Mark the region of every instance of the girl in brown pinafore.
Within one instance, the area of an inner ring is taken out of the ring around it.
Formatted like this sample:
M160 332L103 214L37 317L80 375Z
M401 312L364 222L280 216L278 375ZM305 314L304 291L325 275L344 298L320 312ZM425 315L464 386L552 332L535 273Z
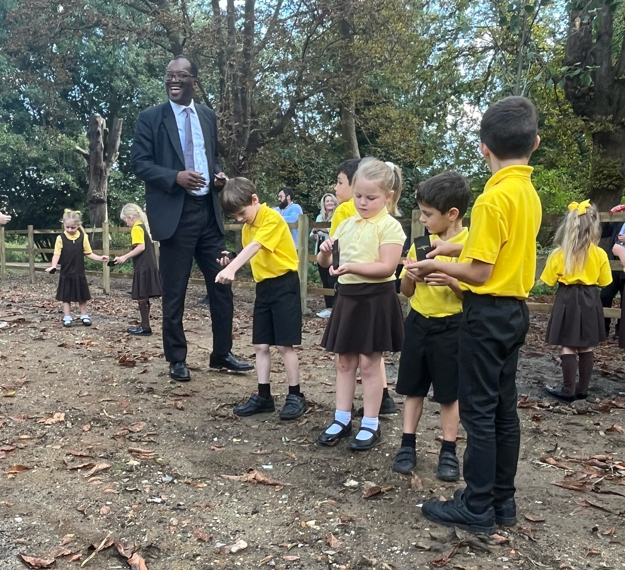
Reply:
M88 237L83 230L80 211L65 209L62 221L64 232L57 237L51 265L45 272L55 272L60 262L61 270L57 291L56 300L63 302L63 327L71 327L72 322L71 309L71 302L78 302L81 314L80 318L84 326L91 326L91 321L87 312L87 301L91 299L90 293L85 273L84 258L85 256L96 261L107 262L109 256L100 256L93 253L91 249Z
M131 242L134 250L114 260L116 264L122 264L130 258L133 259L134 272L131 295L133 299L138 301L141 318L141 325L128 328L130 335L143 336L150 336L152 332L150 324L150 298L162 296L161 279L157 264L155 250L151 237L147 217L143 211L138 205L130 203L123 207L120 215L121 219L131 228Z

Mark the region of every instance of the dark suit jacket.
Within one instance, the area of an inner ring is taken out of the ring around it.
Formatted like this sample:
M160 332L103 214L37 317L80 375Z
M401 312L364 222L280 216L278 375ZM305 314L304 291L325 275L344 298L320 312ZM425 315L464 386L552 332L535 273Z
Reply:
M623 222L609 222L602 224L602 239L606 238L610 238L606 246L605 250L610 260L614 260L618 258L613 254L612 249L618 239L618 236L623 225Z
M135 175L146 183L146 210L153 240L160 241L170 238L178 228L186 190L175 182L178 172L185 170L183 153L174 112L169 101L163 104L149 108L140 113L131 150L131 165ZM214 175L223 171L217 153L218 145L216 116L214 111L203 105L194 104L202 129L209 170L209 192L208 199L212 199L216 221L221 232L224 233L222 212L218 193L213 184Z

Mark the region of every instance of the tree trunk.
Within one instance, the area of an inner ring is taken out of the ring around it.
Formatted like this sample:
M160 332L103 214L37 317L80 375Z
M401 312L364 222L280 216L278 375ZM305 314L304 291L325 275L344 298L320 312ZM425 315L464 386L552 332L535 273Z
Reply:
M341 130L343 139L345 154L345 158L360 158L360 154L357 140L355 118L355 101L354 92L356 84L356 78L354 74L354 67L352 63L352 48L354 40L350 24L346 18L339 20L339 33L344 42L340 54L342 70L345 80L344 85L345 89L341 95L340 113L341 121Z
M355 117L355 105L352 97L348 104L341 104L341 128L344 145L344 153L346 159L357 158L361 158L357 139Z
M613 207L621 202L625 180L625 126L617 127L608 131L600 131L593 134L593 149L589 195L590 200L596 205L599 211L608 211Z

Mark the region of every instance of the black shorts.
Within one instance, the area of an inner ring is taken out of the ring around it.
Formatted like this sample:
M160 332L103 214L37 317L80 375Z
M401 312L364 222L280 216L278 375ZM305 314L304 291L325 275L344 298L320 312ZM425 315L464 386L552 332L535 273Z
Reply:
M459 329L462 318L462 313L446 317L437 318L433 317L427 318L412 309L405 321L405 338L399 364L398 381L395 389L398 394L414 397L426 397L432 384L434 393L434 401L441 404L450 404L458 400L458 347Z
M266 344L280 346L287 346L300 345L302 337L302 319L299 276L297 272L290 272L275 278L265 279L256 285L256 292L253 316L253 329L252 340L253 344Z

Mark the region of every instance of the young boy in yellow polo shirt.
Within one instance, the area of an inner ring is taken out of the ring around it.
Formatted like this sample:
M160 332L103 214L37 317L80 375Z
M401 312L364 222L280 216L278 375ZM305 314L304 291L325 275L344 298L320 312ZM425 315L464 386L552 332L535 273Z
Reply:
M458 410L458 338L462 309L462 293L457 280L443 273L429 274L423 281L416 276L413 267L417 259L414 243L408 253L401 276L401 290L410 300L411 310L404 323L405 336L400 359L396 392L406 396L403 415L403 431L400 448L392 465L395 471L406 474L414 470L417 462L416 449L416 431L423 411L424 401L432 385L434 393L434 401L439 404L443 437L436 476L443 481L458 481L460 474L456 452L456 441L459 421ZM441 240L462 246L467 242L468 230L461 224L472 194L467 180L455 172L444 172L421 183L415 193L421 214L420 220L429 232L431 240ZM458 258L438 256L440 261L458 262Z
M242 231L242 251L232 260L226 255L219 262L225 267L216 277L216 282L227 284L233 281L238 270L249 260L256 285L252 340L256 355L256 367L258 375L258 393L251 396L248 401L235 407L233 412L239 416L250 416L255 414L273 412L275 408L270 389L270 373L271 367L270 346L275 344L283 360L289 385L289 391L279 419L288 420L295 419L303 415L307 408L305 397L300 391L298 357L292 346L301 344L302 320L297 252L288 225L279 213L260 203L254 184L246 178L229 179L220 195L223 211L245 224Z
M339 204L332 217L329 234L332 238L342 222L357 215L357 210L354 203L353 194L353 178L362 159L349 159L342 162L337 169L337 183L334 189ZM381 364L383 383L383 396L379 414L382 415L389 415L396 414L398 410L394 400L389 393L384 359L382 359ZM363 415L364 411L362 407L358 414Z
M440 255L461 255L459 264L430 259L416 264L416 275L423 278L434 272L441 272L458 279L464 292L462 320L459 337L459 404L460 418L467 433L463 470L466 488L457 490L451 501L429 501L423 505L423 516L434 522L478 533L493 533L496 524L511 526L516 524L515 481L520 445L520 426L517 411L516 375L519 350L524 343L529 326L529 312L525 301L535 280L536 258L536 239L541 223L541 203L531 181L530 157L539 144L537 109L527 98L509 96L489 108L481 119L480 148L493 174L472 208L470 236L464 247L439 241L428 257Z

